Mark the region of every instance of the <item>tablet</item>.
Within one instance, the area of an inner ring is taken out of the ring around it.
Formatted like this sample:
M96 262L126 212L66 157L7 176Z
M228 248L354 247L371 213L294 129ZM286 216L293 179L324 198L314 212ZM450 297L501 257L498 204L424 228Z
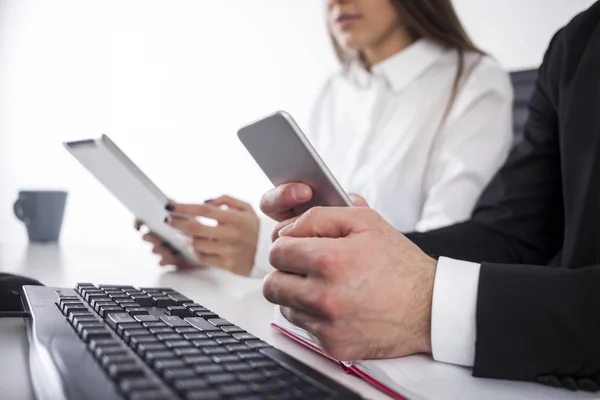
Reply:
M242 127L238 132L238 137L263 171L274 185L278 186L285 183L296 182L307 184L313 190L313 196L310 202L294 210L296 216L315 206L332 206L337 207L354 206L351 200L292 117L286 111L278 111L259 120Z
M104 135L97 139L89 139L63 143L69 152L119 200L135 217L144 222L151 232L167 242L187 259L198 263L198 258L186 239L181 233L164 222L168 214L165 208L169 201L168 197L127 157L108 136Z

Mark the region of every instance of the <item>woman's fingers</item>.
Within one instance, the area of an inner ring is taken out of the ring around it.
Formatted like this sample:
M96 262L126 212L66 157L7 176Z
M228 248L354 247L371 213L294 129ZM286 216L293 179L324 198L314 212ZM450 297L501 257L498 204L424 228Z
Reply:
M208 239L224 240L227 241L237 240L239 235L237 230L231 228L225 225L211 226L205 225L194 219L170 219L169 224L174 228L191 237L198 237Z
M251 205L245 202L227 195L223 195L215 199L207 200L207 204L220 207L223 206L227 206L228 208L235 209L242 211L247 211L252 210Z
M185 219L185 217L193 217L189 219L197 217L203 217L215 220L222 224L234 223L238 221L239 217L238 215L239 211L230 209L224 209L217 205L211 203L207 204L193 204L173 203L168 206L168 209L174 218L172 219Z

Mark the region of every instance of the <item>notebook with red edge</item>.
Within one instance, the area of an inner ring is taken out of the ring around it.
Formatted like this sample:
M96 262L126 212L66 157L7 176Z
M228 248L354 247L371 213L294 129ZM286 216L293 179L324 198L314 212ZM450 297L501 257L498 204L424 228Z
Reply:
M553 388L530 382L520 382L478 378L472 377L472 369L434 361L431 357L424 355L416 355L392 359L368 360L358 360L350 362L342 362L325 354L307 332L286 320L277 306L272 327L286 336L330 360L339 364L343 372L356 375L392 398L399 400L482 400L568 400L589 399L600 400L600 393L574 392L559 388Z

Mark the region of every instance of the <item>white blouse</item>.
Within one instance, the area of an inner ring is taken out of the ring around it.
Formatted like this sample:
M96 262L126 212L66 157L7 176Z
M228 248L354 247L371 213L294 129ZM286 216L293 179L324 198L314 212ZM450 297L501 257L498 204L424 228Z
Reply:
M424 231L442 227L468 218L480 193L506 159L512 140L512 87L507 73L491 57L466 52L464 70L457 94L448 113L448 106L457 69L457 53L423 38L395 55L373 66L370 73L355 62L328 80L317 101L309 128L305 133L346 192L359 194L400 232ZM268 260L270 236L274 223L263 219L253 275L261 276L271 270Z

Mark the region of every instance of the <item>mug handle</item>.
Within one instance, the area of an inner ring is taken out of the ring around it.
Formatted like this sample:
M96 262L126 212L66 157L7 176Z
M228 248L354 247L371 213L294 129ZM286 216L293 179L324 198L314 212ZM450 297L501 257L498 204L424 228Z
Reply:
M30 218L25 216L24 210L23 208L24 204L24 200L20 198L15 201L15 202L13 206L13 210L16 217L26 225L29 225L31 222Z

